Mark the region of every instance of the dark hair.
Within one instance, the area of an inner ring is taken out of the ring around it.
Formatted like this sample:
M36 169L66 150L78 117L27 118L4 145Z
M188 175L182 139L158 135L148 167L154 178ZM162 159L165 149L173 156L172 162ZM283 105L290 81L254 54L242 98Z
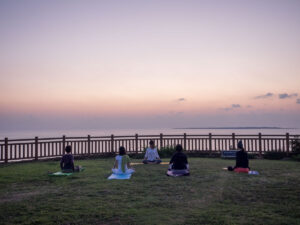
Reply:
M125 155L126 153L126 151L124 147L122 145L119 149L119 155Z
M65 151L68 153L70 153L72 151L72 147L69 145L65 147Z
M154 145L154 141L152 140L150 140L149 144L152 145Z
M242 141L239 141L237 145L237 147L243 151L245 151L243 145Z
M183 149L181 145L179 144L177 144L175 148L176 151L181 152Z

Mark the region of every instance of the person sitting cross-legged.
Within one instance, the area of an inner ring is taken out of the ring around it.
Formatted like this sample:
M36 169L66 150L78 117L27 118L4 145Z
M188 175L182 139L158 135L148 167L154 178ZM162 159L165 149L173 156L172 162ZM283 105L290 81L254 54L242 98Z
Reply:
M167 176L189 176L190 174L189 169L189 165L187 160L187 156L182 152L183 149L181 145L179 144L175 147L176 151L176 152L172 157L169 164L169 168L167 172Z
M157 149L154 144L154 141L151 140L149 143L150 147L147 148L146 153L144 157L143 163L146 164L160 164L161 162L160 158L158 154Z
M242 141L239 141L237 146L239 150L236 154L236 164L234 168L233 169L230 165L228 168L229 171L241 172L245 172L246 173L250 171L249 164L248 155L243 146L243 145Z
M126 152L125 148L122 145L119 149L119 156L118 154L115 158L114 168L113 166L112 172L115 174L131 174L136 171L132 168L131 167L130 163L130 159Z
M69 144L65 149L66 154L61 158L60 165L61 169L63 173L67 173L80 172L82 168L83 167L79 166L74 167L74 158L71 152L72 150L72 148Z

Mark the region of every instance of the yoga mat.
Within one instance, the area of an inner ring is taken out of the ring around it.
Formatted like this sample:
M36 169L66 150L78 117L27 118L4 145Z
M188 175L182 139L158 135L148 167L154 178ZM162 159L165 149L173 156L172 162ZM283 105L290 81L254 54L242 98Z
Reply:
M126 179L130 179L131 178L131 174L112 174L107 178L108 180L115 179L119 179L123 180Z
M47 175L51 176L69 176L73 174L74 173L64 173L59 171L60 172L51 173Z
M51 173L47 174L50 176L69 176L73 174L74 173L66 173L59 171L60 172ZM81 172L85 170L85 168L83 167L81 167L79 172Z
M248 174L253 175L259 175L259 172L257 171L249 171Z
M189 176L189 173L188 175L186 174L175 174L171 171L167 171L167 176L176 177L185 176Z
M145 163L131 163L131 165L144 165L144 164ZM164 165L168 165L170 163L166 162L161 162L160 164ZM155 165L160 165L158 164L152 164ZM145 164L146 165L147 165L149 164ZM150 165L152 165L151 163Z
M253 175L259 175L259 172L257 171L249 171L248 174ZM221 168L224 170L228 170L228 168L224 167L226 168Z

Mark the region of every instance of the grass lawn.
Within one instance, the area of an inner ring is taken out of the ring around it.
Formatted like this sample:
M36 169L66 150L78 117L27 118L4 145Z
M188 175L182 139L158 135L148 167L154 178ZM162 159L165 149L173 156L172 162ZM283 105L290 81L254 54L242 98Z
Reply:
M191 177L180 177L174 178L165 176L167 165L135 165L136 172L130 180L107 180L113 163L113 158L103 158L105 159L80 160L76 161L76 165L82 165L87 169L83 172L67 177L48 177L47 171L59 171L59 162L55 161L12 164L0 166L0 224L165 224L271 224L300 224L300 163L295 161L251 160L250 165L253 169L259 171L260 175L237 174L233 172L223 171L222 167L235 164L233 160L212 159L204 158L189 158L191 173Z

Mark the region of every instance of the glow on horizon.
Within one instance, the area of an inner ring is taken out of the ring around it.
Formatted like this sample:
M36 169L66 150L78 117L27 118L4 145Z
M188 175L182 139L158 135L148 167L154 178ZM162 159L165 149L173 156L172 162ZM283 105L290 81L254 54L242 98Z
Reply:
M0 2L0 109L0 117L7 118L12 115L21 117L25 115L42 116L75 116L129 117L167 115L184 115L187 123L192 123L192 118L199 115L233 116L243 114L251 114L264 115L270 113L287 116L280 123L296 124L300 125L300 118L289 116L300 114L300 104L296 102L300 97L300 43L300 1L253 1L249 2L232 0L226 1L130 1L126 2L118 1L35 1L17 2L5 0ZM270 92L273 96L264 98L255 98ZM277 96L284 93L291 95L284 99ZM249 116L249 123L253 122Z

